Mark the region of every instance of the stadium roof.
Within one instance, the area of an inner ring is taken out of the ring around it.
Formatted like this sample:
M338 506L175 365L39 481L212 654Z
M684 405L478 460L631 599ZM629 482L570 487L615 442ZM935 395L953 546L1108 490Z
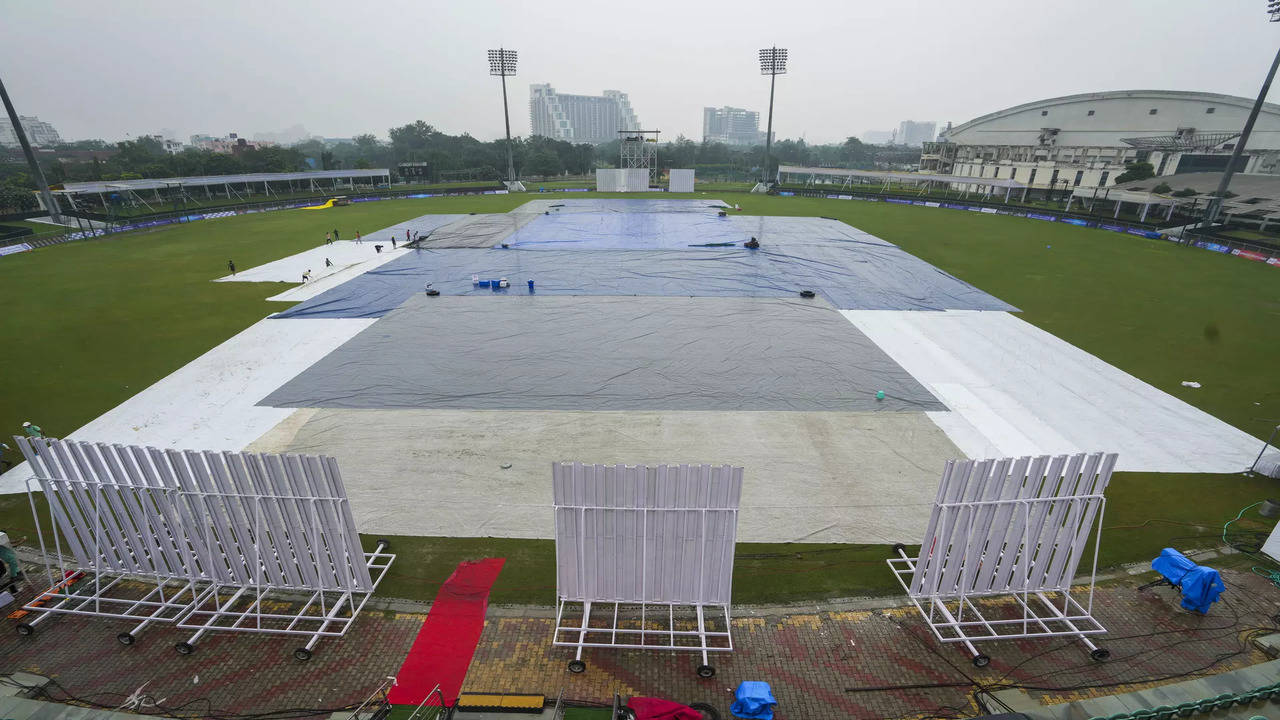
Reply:
M818 168L781 165L778 173L805 175L820 175L843 178L856 177L887 181L895 181L919 183L926 182L961 183L961 184L1015 189L1027 188L1026 184L1008 178L982 178L944 174L910 173L856 170L835 168Z
M1156 205L1161 206L1191 204L1190 200L1146 191L1126 189L1114 186L1108 188L1080 187L1074 188L1072 193L1074 197L1084 199L1099 199L1111 201L1147 205Z
M1110 99L1126 99L1159 100L1166 99L1210 102L1222 105L1233 105L1243 109L1251 109L1255 101L1250 98L1207 92L1168 90L1140 90L1107 91L1069 95L1039 100L1021 104L983 115L955 126L945 132L950 138L981 124L1025 111L1046 108L1051 110L1054 106L1074 103ZM1265 102L1262 109L1269 113L1280 113L1280 105Z
M273 173L257 173L225 175L79 182L64 183L54 192L71 194L113 192L123 190L133 191L159 189L175 186L192 186L196 187L232 184L318 180L326 179L380 177L389 175L389 169L355 169Z

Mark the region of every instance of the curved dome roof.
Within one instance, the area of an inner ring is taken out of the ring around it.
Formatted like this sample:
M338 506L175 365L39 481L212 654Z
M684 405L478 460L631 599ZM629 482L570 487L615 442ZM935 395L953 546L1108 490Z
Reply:
M1052 127L1061 130L1058 144L1083 145L1121 145L1121 137L1169 133L1185 126L1208 132L1223 131L1238 133L1254 103L1253 99L1215 93L1168 90L1121 90L1071 95L1029 102L984 115L955 126L945 132L947 139L964 144L1033 144L1042 128ZM1265 103L1249 147L1257 149L1280 147L1280 105Z

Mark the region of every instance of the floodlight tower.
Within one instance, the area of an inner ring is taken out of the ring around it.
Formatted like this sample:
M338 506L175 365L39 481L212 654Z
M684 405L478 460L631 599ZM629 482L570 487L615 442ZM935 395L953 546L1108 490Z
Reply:
M505 78L516 74L517 58L517 51L500 48L496 50L488 50L488 59L491 76L501 76L502 84L508 160L508 176L506 184L509 190L524 190L523 186L517 181L514 171L512 142L510 132L509 114Z
M761 179L760 183L754 188L752 192L767 192L770 183L769 172L769 162L772 134L772 119L776 76L786 72L787 50L775 47L760 49L759 54L759 60L762 74L771 76L770 95L765 152Z
M1201 227L1206 229L1217 220L1228 188L1251 133L1256 120L1268 94L1270 86L1280 65L1280 49L1278 49L1258 95L1235 146L1215 192L1208 200L1203 221ZM1280 0L1268 0L1266 11L1270 22L1280 22Z
M13 128L14 133L21 147L32 174L32 178L35 182L45 205L45 209L54 223L61 223L62 219L60 211L56 202L50 191L43 173L36 159L18 115L6 91L2 81L0 81L0 96Z

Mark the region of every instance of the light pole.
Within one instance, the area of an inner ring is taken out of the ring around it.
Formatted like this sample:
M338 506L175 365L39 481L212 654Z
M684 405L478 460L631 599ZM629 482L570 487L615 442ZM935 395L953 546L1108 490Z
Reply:
M1270 86L1280 64L1280 50L1279 48L1235 146L1215 192L1207 201L1206 210L1201 227L1206 229L1217 220L1231 180L1236 170L1236 166L1244 150L1258 115L1269 91ZM1280 0L1268 0L1267 7L1270 22L1280 22Z
M56 202L50 191L42 170L36 159L18 115L6 91L2 81L0 81L0 96L13 128L16 137L21 147L32 174L32 178L41 194L45 207L54 223L61 224L62 219L60 211Z
M765 152L761 180L753 192L767 192L770 184L769 171L769 163L772 133L772 122L774 95L776 76L786 72L787 50L774 47L759 50L759 60L762 74L771 76L770 93Z
M490 75L502 77L502 84L507 147L508 171L507 185L509 189L515 190L516 178L514 171L512 143L511 139L507 96L505 78L516 74L517 58L517 51L501 49L488 51L488 60L490 68Z

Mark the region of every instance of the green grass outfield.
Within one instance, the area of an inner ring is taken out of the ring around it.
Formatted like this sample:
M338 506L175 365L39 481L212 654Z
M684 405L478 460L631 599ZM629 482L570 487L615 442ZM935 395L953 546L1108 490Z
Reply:
M756 215L826 215L866 230L1023 309L1022 318L1260 438L1280 421L1280 387L1273 364L1280 355L1280 268L1134 236L1004 216L879 203L727 194L722 198ZM7 435L29 418L56 436L65 435L284 305L264 301L280 289L274 284L208 282L224 274L227 259L246 269L318 245L327 230L370 232L424 213L504 212L538 195L532 193L371 202L317 212L284 211L207 221L75 243L0 258L0 302L6 310L0 329L0 429ZM1119 473L1112 482L1101 561L1106 565L1152 558L1165 545L1214 544L1221 527L1238 509L1277 492L1275 481L1234 476ZM784 602L891 592L893 582L882 561L889 549L879 546L742 544L734 598L740 602ZM388 595L429 600L459 560L495 554L509 558L493 597L495 602L552 602L554 578L550 541L403 537L393 539L400 558L382 590ZM34 543L25 496L0 497L0 529ZM1197 380L1202 389L1182 388L1181 380Z

